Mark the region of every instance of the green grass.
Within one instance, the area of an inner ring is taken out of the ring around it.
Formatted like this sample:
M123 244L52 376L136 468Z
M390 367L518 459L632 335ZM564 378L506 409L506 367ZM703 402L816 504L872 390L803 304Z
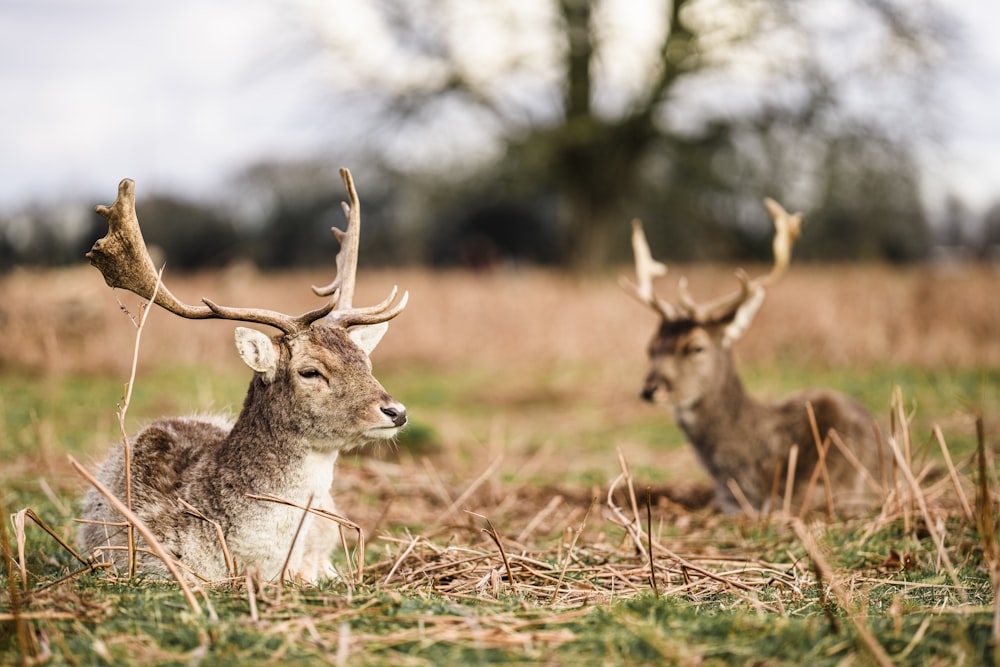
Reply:
M11 591L20 580L0 571L0 664L16 664L30 655L49 652L48 664L331 664L342 650L347 664L437 665L442 664L868 664L873 662L850 619L859 619L897 664L998 664L997 648L990 637L995 601L977 527L953 510L939 515L949 555L969 601L961 602L918 513L904 520L841 522L818 529L821 547L851 596L846 604L835 599L816 576L807 553L786 524L685 513L659 505L651 509L660 540L703 566L735 580L754 580L749 593L709 582L672 564L658 586L675 592L657 598L642 578L648 563L630 548L623 532L597 508L584 519L585 502L547 542L531 545L529 555L548 565L547 586L565 566L571 528L588 523L575 547L576 568L565 573L564 585L585 588L593 572L612 565L635 574L612 595L594 593L594 601L552 605L548 595L527 585L528 570L517 570L522 584L460 596L442 592L448 577L415 575L384 583L388 570L408 542L408 531L426 531L428 545L468 544L488 554L493 548L475 525L465 532L446 516L384 526L369 538L368 575L360 586L335 581L314 588L268 584L256 597L256 613L243 586L209 590L199 598L204 614L194 615L175 584L110 579L102 572L75 574L81 565L34 524L26 528L29 580L17 606ZM659 465L664 456L684 451L683 438L663 409L640 404L633 390L641 378L622 378L622 392L604 390L588 368L543 369L533 377L471 369L449 371L415 368L379 369L379 380L408 407L414 421L386 462L403 466L398 481L410 482L434 465L458 493L501 451L500 499L485 498L475 507L491 512L526 486L538 491L538 507L511 506L490 518L508 541L554 492L549 487L576 488L585 499L593 486L604 490L617 470L616 447L627 447L636 485L675 483L681 473ZM123 392L123 378L5 374L0 379L0 498L5 514L31 506L61 536L72 538L74 504L83 486L66 464L66 453L92 464L119 435L115 411ZM857 396L885 422L893 386L899 386L911 412L913 441L937 461L929 429L940 423L957 462L975 451L972 413L1000 414L1000 370L929 371L878 367L857 371L788 365L746 368L743 378L752 393L774 397L808 385L827 385ZM154 416L216 410L238 411L248 373L207 374L200 368L155 370L140 377L127 418L130 432ZM776 564L787 581L756 580L727 569L747 562ZM551 452L521 478L514 474L526 460ZM3 543L17 555L11 524L4 521ZM19 627L32 636L25 652ZM15 608L29 620L11 621ZM684 589L687 575L701 585ZM346 456L345 467L364 468Z
M763 589L762 603L783 596L786 611L781 616L752 610L739 597L725 593L698 599L683 595L657 597L649 592L602 605L550 608L528 596L506 595L461 603L421 588L399 591L386 587L327 584L314 588L287 587L280 593L271 585L260 597L255 621L245 590L217 589L206 596L216 617L192 615L175 586L141 582L109 583L96 573L79 578L59 592L39 596L39 614L54 617L30 623L56 654L51 664L178 664L201 661L221 665L333 663L343 637L351 640L349 664L423 665L543 662L547 664L781 664L837 665L845 659L869 661L844 610L831 603L824 608L819 586L806 584L796 593L776 585ZM865 611L854 610L899 664L991 664L997 650L990 640L991 600L988 577L969 562L961 571L972 600L958 609L930 563L907 573L904 581L929 583L928 589L908 589L903 586L862 584ZM13 624L7 623L0 638L0 654L12 660L17 656ZM885 533L866 545L869 550L898 544L899 537ZM829 532L835 546L854 546L851 533ZM869 555L862 563L839 564L857 571L878 566ZM786 547L796 549L787 536L772 535ZM931 545L915 543L909 547L931 551ZM75 620L55 620L63 612Z
M407 405L418 426L417 432L426 445L434 424L453 419L457 411L466 430L484 442L497 422L504 425L511 440L526 450L546 446L562 451L571 451L576 459L604 464L619 443L637 443L654 454L684 448L685 439L666 408L644 404L637 397L641 377L625 378L617 395L590 389L601 380L585 367L564 369L560 373L498 378L488 372L476 369L446 374L422 368L379 372L385 386ZM859 399L888 433L891 398L897 386L904 400L915 446L933 459L939 456L937 443L932 440L932 427L941 426L953 456L961 459L975 450L974 415L1000 415L1000 369L958 369L950 371L931 371L906 367L878 366L861 369L827 368L791 363L776 367L746 366L742 373L748 393L769 401L808 387L826 386ZM657 467L655 456L645 470L651 482L669 481L674 478L670 471ZM606 469L602 467L580 471L574 482L589 483Z

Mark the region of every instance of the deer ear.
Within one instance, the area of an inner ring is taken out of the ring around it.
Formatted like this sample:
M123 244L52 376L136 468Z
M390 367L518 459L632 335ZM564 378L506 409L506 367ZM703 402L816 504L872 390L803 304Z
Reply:
M758 286L753 289L748 297L738 305L730 322L724 327L722 343L726 348L737 341L750 326L763 301L765 294L764 289Z
M235 340L238 351L242 359L250 368L263 374L266 381L269 382L273 380L276 374L278 363L278 353L272 340L265 334L256 330L238 326L235 331Z
M357 345L369 356L378 344L388 329L388 321L374 324L356 326L348 328L348 334L354 343Z

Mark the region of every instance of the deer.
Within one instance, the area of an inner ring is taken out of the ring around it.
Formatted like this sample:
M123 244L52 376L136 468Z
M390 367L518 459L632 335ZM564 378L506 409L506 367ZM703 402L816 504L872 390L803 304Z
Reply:
M125 289L176 315L189 319L222 319L274 328L276 336L243 326L235 328L236 352L254 373L236 421L214 416L163 417L146 425L131 440L129 460L126 455L127 440L114 449L100 468L96 479L120 500L129 497L131 511L145 524L183 577L210 582L224 580L243 570L269 580L289 578L311 583L337 575L330 556L339 543L339 526L309 509L333 512L332 484L338 453L372 442L391 440L407 422L406 406L390 396L373 374L370 355L394 318L407 306L407 291L397 300L397 286L380 305L353 307L360 234L360 202L349 169L339 171L351 202L342 204L347 220L346 230L331 229L340 246L335 259L337 276L329 285L312 289L326 304L296 317L266 309L225 307L205 298L201 306L182 303L162 284L143 239L135 210L135 182L122 179L114 204L95 208L108 223L108 232L86 255L111 287ZM121 515L95 487L85 492L79 540L96 559L125 568L130 551ZM167 564L139 537L134 551L140 572L166 576Z
M622 278L621 284L634 297L657 314L660 320L647 349L649 368L640 394L644 401L672 406L674 419L694 449L700 463L712 478L716 506L725 513L770 511L780 499L786 512L794 505L803 512L834 507L846 515L865 510L881 491L873 475L881 469L881 457L872 416L859 401L828 389L810 389L773 403L757 401L746 392L736 367L732 347L748 329L763 302L766 288L775 283L788 269L795 240L801 235L802 214L789 214L777 201L767 198L763 201L774 222L773 264L769 272L752 280L742 268L736 272L739 290L708 302L697 303L688 291L686 276L678 280L676 304L661 299L654 293L654 279L667 275L667 266L653 258L640 220L633 220L631 236L637 282ZM825 494L815 487L822 483Z

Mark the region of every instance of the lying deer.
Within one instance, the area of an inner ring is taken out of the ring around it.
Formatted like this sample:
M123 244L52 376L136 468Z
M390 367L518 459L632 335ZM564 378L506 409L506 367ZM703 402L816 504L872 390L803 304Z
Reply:
M236 329L236 346L241 358L254 372L241 412L233 424L221 418L184 417L159 419L146 426L132 439L130 471L126 469L125 448L120 445L103 465L97 479L123 502L129 495L133 512L143 521L178 566L196 577L217 581L235 573L235 567L251 567L268 579L289 576L308 581L335 574L329 558L340 532L330 520L302 511L306 506L332 511L331 486L338 452L373 440L391 438L407 423L406 411L373 376L369 356L394 318L406 305L407 293L396 303L396 288L379 306L352 308L359 244L360 206L351 176L346 169L340 171L350 197L347 230L332 229L341 246L336 258L337 277L328 287L312 289L329 300L320 308L295 317L267 310L226 308L204 298L201 307L181 303L159 280L140 232L134 206L134 182L123 179L113 206L96 208L109 224L109 234L97 241L87 255L111 287L129 290L186 319L214 318L265 325L281 331L274 338L244 326ZM81 543L122 568L127 562L127 533L121 526L122 516L93 488L85 495ZM145 572L166 573L166 566L138 540L138 564ZM299 507L250 496L274 496Z
M666 274L666 266L652 258L640 221L633 221L632 240L638 283L623 283L639 300L659 314L660 323L648 349L650 367L641 395L646 401L672 404L675 418L714 481L716 499L722 510L731 513L747 502L755 510L767 509L772 498L782 498L787 484L794 487L790 500L799 508L806 501L811 508L828 506L834 498L839 509L853 512L869 503L877 489L871 473L879 470L878 446L872 427L872 417L860 403L839 393L818 389L800 393L773 404L759 403L746 393L735 366L731 348L750 325L765 296L765 288L781 276L789 264L792 246L801 231L801 214L790 215L776 202L767 198L766 205L775 221L774 264L769 274L753 280L743 271L737 273L740 291L710 303L698 304L689 296L684 277L679 280L677 305L660 300L653 292L653 279Z

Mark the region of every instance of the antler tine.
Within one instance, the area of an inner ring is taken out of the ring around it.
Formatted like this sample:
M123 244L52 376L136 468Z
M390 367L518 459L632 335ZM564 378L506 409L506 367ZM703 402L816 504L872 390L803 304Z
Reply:
M340 172L351 203L341 203L348 223L345 231L335 227L331 229L341 246L336 258L337 275L331 283L324 287L313 286L313 291L317 294L323 296L331 295L331 309L323 314L326 325L345 328L352 326L376 324L386 322L401 313L408 301L408 292L404 292L398 303L393 306L399 289L394 285L389 296L379 304L375 306L357 308L352 307L356 278L360 241L360 201L350 170L343 167Z
M632 245L636 271L636 284L624 277L620 277L620 284L640 302L650 307L663 317L669 319L676 315L671 305L656 297L653 287L653 280L657 277L661 277L667 274L667 266L653 258L643 229L642 222L638 219L632 219Z
M731 295L711 303L702 305L695 302L687 288L687 279L683 276L678 279L678 309L656 297L653 288L653 279L667 274L667 266L653 258L640 220L634 219L632 223L632 243L637 275L637 285L623 277L619 283L641 302L649 306L666 319L677 319L682 313L697 322L707 322L714 311L724 305L731 305L735 300L746 294L748 287L744 281L744 290L735 296Z
M772 284L783 275L790 262L793 245L801 234L802 216L800 212L791 215L774 199L767 197L763 201L774 221L775 227L775 235L772 245L774 264L769 274L757 280L763 286Z
M109 287L128 290L145 299L151 298L155 292L154 302L168 311L188 319L227 319L272 326L287 334L300 331L333 308L333 304L296 318L272 311L260 309L241 309L222 307L206 299L203 306L194 306L180 302L162 282L159 289L155 289L158 277L141 232L135 210L135 183L130 179L123 179L119 185L117 198L110 207L101 205L96 207L96 212L107 220L109 225L108 233L96 242L86 255L93 266L99 269Z
M770 198L765 198L764 203L774 220L775 234L772 245L774 263L769 273L752 280L743 269L737 270L736 277L740 284L739 291L704 304L697 304L688 292L686 280L682 277L678 286L678 299L683 310L693 319L698 322L709 322L723 317L732 312L733 308L758 294L766 287L777 281L787 269L790 263L792 248L801 233L802 213L790 214L777 202Z
M705 323L718 319L748 298L757 288L754 282L750 280L749 275L742 269L738 269L735 274L740 284L740 290L708 302L699 304L693 298L688 290L686 277L681 277L678 282L678 301L681 308L694 322Z
M319 296L330 296L339 288L338 308L349 309L352 305L355 285L360 242L360 202L351 173L348 168L341 168L340 173L351 203L341 202L347 221L346 232L334 227L330 230L341 246L336 257L336 277L330 284L324 287L313 286L313 291Z
M348 309L343 310L337 309L327 315L326 320L328 325L341 327L345 328L358 325L368 325L386 322L400 314L408 304L408 291L404 292L398 303L392 306L398 292L398 287L394 285L389 296L379 304L374 306Z

